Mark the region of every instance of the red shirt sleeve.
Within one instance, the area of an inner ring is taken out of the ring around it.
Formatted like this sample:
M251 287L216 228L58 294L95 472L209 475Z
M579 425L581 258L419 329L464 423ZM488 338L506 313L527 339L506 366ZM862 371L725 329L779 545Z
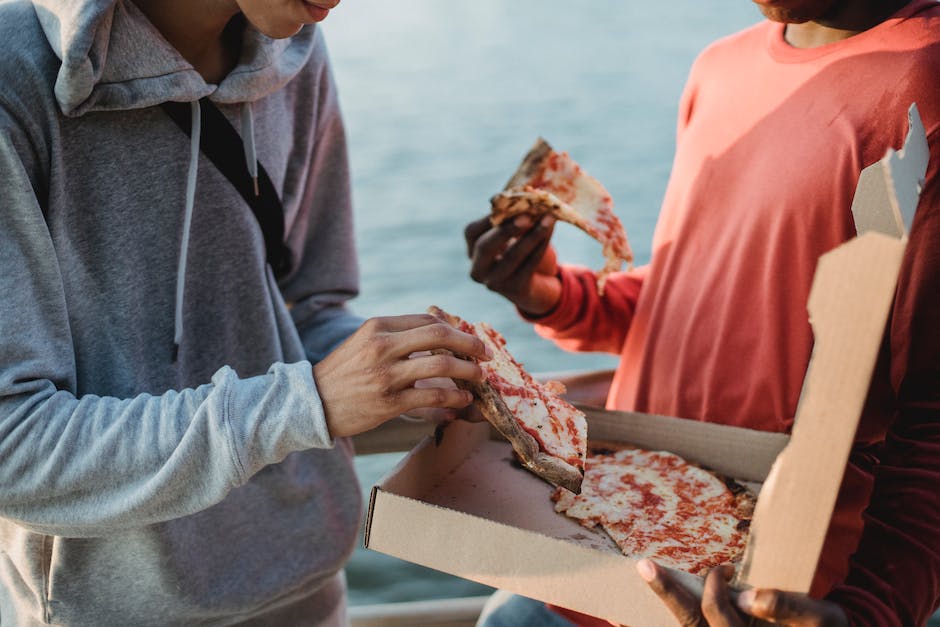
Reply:
M608 277L602 297L596 290L596 275L591 269L570 265L562 265L558 273L562 282L562 296L557 306L546 315L538 318L525 317L536 324L535 328L538 334L553 341L563 349L582 352L590 351L620 354L624 342L632 320L640 290L646 273L646 266L627 272L614 273Z

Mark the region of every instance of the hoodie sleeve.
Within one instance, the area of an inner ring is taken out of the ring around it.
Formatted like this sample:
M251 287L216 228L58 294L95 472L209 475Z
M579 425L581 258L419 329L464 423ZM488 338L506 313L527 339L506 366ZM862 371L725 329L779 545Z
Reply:
M302 213L287 235L297 266L281 287L286 301L292 304L291 313L299 332L309 361L315 363L321 360L360 326L363 319L348 310L345 303L359 293L359 277L351 198L351 190L346 137L335 85L323 37L319 35L313 54L320 62L315 93L317 117L308 168L308 177L304 192Z
M76 395L76 357L72 345L68 311L54 244L41 205L45 147L42 132L31 127L25 114L18 115L0 98L0 259L0 423L0 515L36 532L65 536L93 536L154 523L200 511L222 500L228 492L266 465L277 462L294 450L331 445L307 363L275 365L264 375L240 380L230 368L219 369L210 383L194 389L123 398ZM284 415L298 416L297 420L283 420Z

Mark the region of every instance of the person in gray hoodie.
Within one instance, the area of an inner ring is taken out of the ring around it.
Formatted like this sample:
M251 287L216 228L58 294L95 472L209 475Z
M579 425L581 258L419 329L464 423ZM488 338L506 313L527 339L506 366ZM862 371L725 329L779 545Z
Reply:
M361 321L344 305L358 290L344 131L322 34L316 25L338 0L0 0L0 624L7 625L336 625L346 623L343 566L353 547L362 508L347 438L403 413L429 408L452 412L471 403L468 393L443 383L424 387L414 382L438 377L480 380L475 362L421 352L439 348L487 359L482 343L423 314ZM283 213L255 216L247 194L205 155L218 138L202 132L210 111L217 111L237 133L239 168L277 193ZM185 124L172 118L166 103L182 103Z

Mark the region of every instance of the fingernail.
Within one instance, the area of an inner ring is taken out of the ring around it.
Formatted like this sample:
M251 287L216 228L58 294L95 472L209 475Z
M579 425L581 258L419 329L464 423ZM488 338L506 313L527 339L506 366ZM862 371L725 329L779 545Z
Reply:
M494 353L492 349L489 345L490 344L484 344L485 354L490 360L494 357Z
M555 221L555 217L547 215L541 219L540 224L542 227L547 228L551 227Z
M527 228L533 224L531 216L523 214L516 217L513 221L514 226L521 228Z
M740 593L737 598L737 604L740 609L744 611L750 611L754 603L756 593L754 589L749 589Z
M637 562L636 567L639 575L647 582L652 582L657 576L655 564L648 560L644 559Z

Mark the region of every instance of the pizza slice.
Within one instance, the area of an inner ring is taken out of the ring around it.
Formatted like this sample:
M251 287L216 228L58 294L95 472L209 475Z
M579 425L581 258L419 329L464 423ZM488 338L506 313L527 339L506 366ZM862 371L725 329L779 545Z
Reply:
M522 465L538 476L573 493L580 493L587 447L587 424L584 414L559 396L566 390L560 382L540 382L534 379L506 349L506 342L502 335L485 323L472 324L437 307L430 307L429 313L463 331L476 336L489 346L493 355L492 360L479 363L485 374L485 380L480 384L458 381L458 385L472 392L475 404L485 418L510 442Z
M526 156L502 192L491 198L491 222L495 225L523 213L538 216L550 214L583 230L601 243L605 262L597 277L598 292L602 294L606 277L612 272L620 270L623 262L631 265L633 257L623 226L613 211L613 202L611 196L599 181L585 172L566 152L557 152L544 140L540 138Z
M552 495L556 511L562 512L590 528L599 526L613 539L624 554L636 558L651 558L663 565L704 576L710 568L725 563L735 563L741 559L756 498L747 488L727 478L697 466L672 453L631 448L606 450L588 455L582 491L577 495L558 488Z

